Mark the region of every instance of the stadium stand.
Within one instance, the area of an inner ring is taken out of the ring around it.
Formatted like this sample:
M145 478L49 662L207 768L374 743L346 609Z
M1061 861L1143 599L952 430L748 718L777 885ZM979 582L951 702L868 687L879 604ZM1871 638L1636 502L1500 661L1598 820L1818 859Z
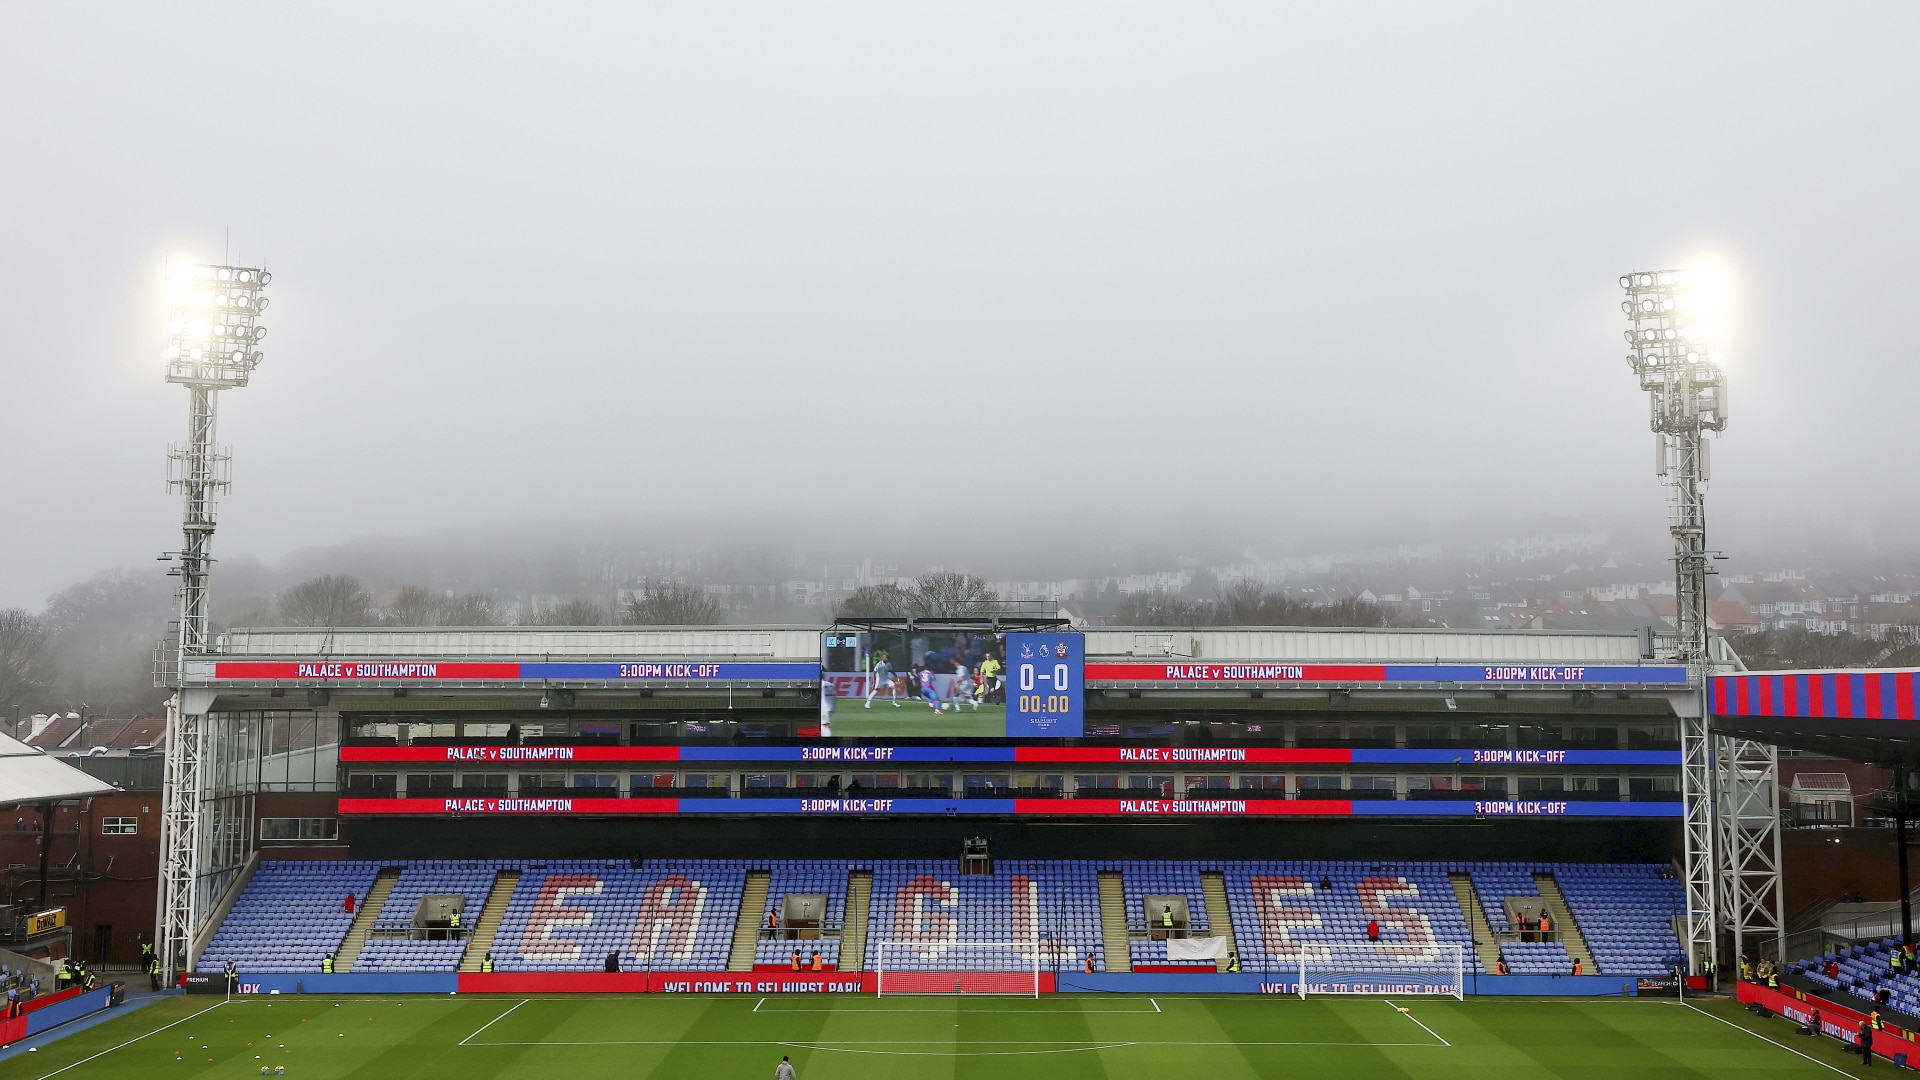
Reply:
M1199 876L1201 867L1198 863L1142 861L1120 864L1129 929L1151 934L1159 925L1160 908L1148 911L1144 903L1147 896L1178 896L1187 899L1188 933L1211 928L1210 913L1207 909ZM1134 937L1129 940L1130 960L1137 971L1141 966L1190 967L1202 970L1214 970L1216 966L1212 960L1170 960L1166 938Z
M377 916L373 935L355 958L352 970L359 972L390 971L455 971L465 949L464 934L456 940L418 940L406 935L421 932L415 928L416 915L422 900L429 896L457 895L464 898L463 921L468 932L473 928L496 875L504 864L491 862L451 861L435 860L410 864L404 869Z
M1683 952L1673 925L1675 915L1686 910L1682 883L1670 876L1662 876L1666 868L1650 864L1554 864L1550 867L1599 970L1607 974L1657 976L1669 972Z
M358 861L296 862L262 861L198 962L198 971L217 971L231 958L243 972L318 972L322 958L336 951L356 916L344 909L344 898L350 891L359 903L367 896L379 868L378 863Z
M1504 897L1538 895L1533 874L1552 874L1591 948L1597 975L1660 975L1680 950L1671 919L1680 902L1679 885L1657 864L1488 863L1376 863L1321 861L995 861L992 875L964 876L960 859L860 862L841 860L736 860L424 861L405 864L374 925L391 936L370 939L354 965L358 971L453 971L465 942L415 940L408 932L422 897L460 894L475 919L500 871L520 871L492 944L498 971L598 971L615 951L624 970L725 971L750 870L770 874L766 901L750 914L758 924L787 893L822 893L829 901L820 939L757 941L752 955L757 964L784 965L795 949L837 965L851 872L872 870L865 957L852 965L872 970L877 942L910 942L917 947L889 946L888 968L912 971L1004 971L1030 968L1037 950L1043 967L1076 968L1088 953L1105 970L1098 881L1101 871L1121 873L1127 918L1137 931L1149 925L1146 896L1185 896L1194 930L1226 931L1229 914L1245 971L1285 970L1312 944L1364 944L1368 922L1378 921L1385 946L1463 945L1468 970L1483 969L1448 874L1471 874L1489 922L1505 926ZM230 956L247 972L318 971L320 958L337 948L354 920L340 902L349 890L364 898L383 864L368 862L268 862L261 864L203 956L200 970L215 971ZM1827 981L1816 965L1795 968L1809 983L1871 996L1871 987L1890 980L1883 943L1841 955L1842 978ZM1499 947L1513 974L1566 974L1569 955L1559 942L1522 942L1503 932ZM1135 964L1167 964L1165 942L1135 937L1129 947ZM1210 911L1202 885L1205 872L1221 873L1230 912ZM954 947L1021 941L1048 942L1039 949ZM1920 980L1907 975L1896 983L1897 994L1920 998Z
M599 971L609 953L619 953L622 970L724 970L747 874L746 863L712 860L648 860L642 866L587 860L526 864L494 940L493 955L499 971Z
M1870 1004L1882 986L1891 992L1889 1005L1894 1010L1920 1019L1920 979L1911 973L1893 974L1890 960L1898 938L1888 937L1860 944L1834 948L1819 957L1793 962L1785 969L1790 981L1801 980L1823 992L1845 993ZM1838 967L1838 975L1830 978L1822 971L1830 962ZM1866 1011L1871 1005L1859 1005L1860 1011Z
M845 862L784 860L771 863L768 894L764 909L758 915L757 926L766 927L768 913L778 911L787 894L821 894L828 898L821 937L800 940L760 937L755 947L754 964L759 965L784 965L790 963L793 952L800 952L803 963L809 962L813 953L819 951L824 965L837 968L841 940L835 935L844 924L847 888L852 864Z
M916 943L912 948L894 947L885 963L895 970L1021 970L1033 965L1032 955L1009 948L949 948L956 944L1045 941L1043 965L1071 966L1077 958L1101 950L1096 866L1092 863L997 860L992 876L961 876L958 859L885 862L875 865L869 929L868 958L875 957L874 943L887 941Z
M1467 925L1446 874L1462 864L1424 863L1373 864L1320 861L1238 862L1224 865L1230 903L1244 913L1234 921L1246 970L1284 969L1298 963L1302 944L1367 944L1367 924L1378 921L1382 943L1417 949L1428 944L1462 945L1467 971L1478 966Z

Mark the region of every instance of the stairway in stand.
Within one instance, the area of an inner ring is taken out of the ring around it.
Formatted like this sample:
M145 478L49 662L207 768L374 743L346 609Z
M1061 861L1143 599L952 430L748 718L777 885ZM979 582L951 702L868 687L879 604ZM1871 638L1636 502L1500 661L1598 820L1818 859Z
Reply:
M1584 974L1600 974L1591 953L1552 873L1535 873L1533 877L1546 909L1551 916L1560 941L1570 957L1579 962Z
M381 870L368 894L357 910L354 920L335 957L334 971L341 973L351 971L352 965L366 942L368 935L402 871L402 867L388 867Z
M497 874L469 938L458 969L462 972L480 972L485 957L491 950L506 909L521 877L520 870L504 870Z
M1223 873L1218 871L1203 871L1200 875L1203 897L1206 905L1210 928L1215 937L1224 937L1229 954L1237 953L1237 945ZM1228 969L1229 959L1223 956L1215 962L1217 970L1223 972Z
M1473 940L1476 944L1475 950L1483 971L1493 974L1499 956L1498 945L1469 874L1456 872L1448 875L1451 884Z
M869 870L850 871L848 891L843 917L844 921L837 970L844 972L864 970L864 955L868 933L868 915L874 874Z
M1098 874L1098 879L1105 963L1104 971L1108 973L1132 972L1124 891L1121 872L1115 871L1103 871Z
M735 933L729 955L728 971L751 971L755 960L759 929L764 917L770 885L770 872L763 870L748 871L737 917Z

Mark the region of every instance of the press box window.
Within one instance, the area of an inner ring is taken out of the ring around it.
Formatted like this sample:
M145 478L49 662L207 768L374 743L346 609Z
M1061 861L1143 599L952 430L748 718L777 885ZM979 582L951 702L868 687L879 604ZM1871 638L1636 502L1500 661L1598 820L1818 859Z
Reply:
M260 839L265 842L333 841L337 839L337 818L260 818Z
M138 835L138 819L134 817L105 817L102 821L102 835Z

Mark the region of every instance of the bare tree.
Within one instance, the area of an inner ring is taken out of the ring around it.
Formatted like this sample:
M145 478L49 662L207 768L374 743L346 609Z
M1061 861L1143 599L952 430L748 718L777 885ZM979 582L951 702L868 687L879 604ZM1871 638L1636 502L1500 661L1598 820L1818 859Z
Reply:
M960 616L987 614L998 596L984 579L974 575L951 571L938 571L925 574L916 579L908 595L910 609L908 613L917 617Z
M24 610L0 609L0 709L38 704L50 681L48 639L46 627L39 619Z
M643 625L713 625L723 621L724 611L719 601L700 586L678 582L648 580L638 595L631 599L622 615L625 623Z
M446 597L441 605L439 625L469 627L498 625L503 621L501 609L493 597L479 593Z
M536 626L596 626L608 624L610 613L608 605L598 600L580 597L571 597L551 606L537 610L530 615L525 624Z
M441 613L444 597L422 586L407 586L400 589L386 608L386 622L394 625L423 627L440 625Z
M836 605L836 617L905 617L915 606L907 591L892 583L864 586L855 590Z
M374 622L372 597L356 578L342 575L327 575L295 586L283 592L278 599L280 615L287 625L307 627L361 626Z

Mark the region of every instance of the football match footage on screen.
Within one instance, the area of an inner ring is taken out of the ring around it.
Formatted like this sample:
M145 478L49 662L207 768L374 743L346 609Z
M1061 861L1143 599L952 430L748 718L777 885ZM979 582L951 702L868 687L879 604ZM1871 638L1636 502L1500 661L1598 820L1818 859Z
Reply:
M1001 738L1072 738L1084 735L1084 637L1074 633L1005 633L959 630L875 629L824 634L822 654L821 735L844 737L913 736Z

